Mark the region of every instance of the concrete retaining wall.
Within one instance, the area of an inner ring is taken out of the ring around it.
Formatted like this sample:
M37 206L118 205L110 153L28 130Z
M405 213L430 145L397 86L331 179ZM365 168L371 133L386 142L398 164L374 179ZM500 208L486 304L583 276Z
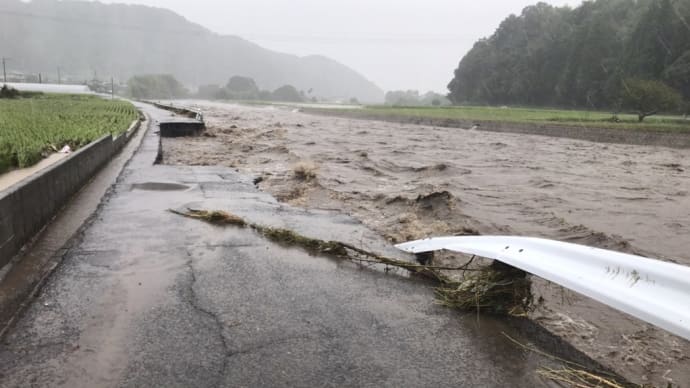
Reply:
M136 120L127 131L116 138L106 135L84 147L65 159L0 192L0 268L6 265L55 215L66 203L104 165L120 150L140 127L140 121Z
M205 131L205 123L196 119L188 119L182 118L176 119L174 118L166 121L161 120L159 123L161 137L177 137L196 136L200 135Z

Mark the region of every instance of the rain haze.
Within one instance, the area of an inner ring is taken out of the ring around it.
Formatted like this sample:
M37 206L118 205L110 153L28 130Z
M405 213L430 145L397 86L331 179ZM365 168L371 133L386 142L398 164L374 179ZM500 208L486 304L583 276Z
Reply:
M299 55L320 54L334 59L356 70L385 90L414 89L444 93L460 58L469 50L477 39L491 35L505 17L512 13L519 14L524 7L536 3L531 0L491 0L482 2L446 0L418 1L391 1L340 0L334 1L300 0L291 1L275 0L203 0L191 2L182 0L139 0L135 1L107 1L106 3L133 3L170 9L220 34L238 35L269 49ZM549 5L577 7L581 0L550 0Z
M690 387L690 43L690 0L0 0L0 387L271 387L275 386L514 387Z

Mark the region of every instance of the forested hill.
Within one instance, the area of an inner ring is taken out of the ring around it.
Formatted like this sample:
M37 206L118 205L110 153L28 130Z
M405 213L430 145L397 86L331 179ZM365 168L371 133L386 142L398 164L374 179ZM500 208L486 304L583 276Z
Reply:
M102 77L111 77L125 81L132 75L150 73L170 73L189 87L210 84L225 85L231 76L239 75L252 77L262 89L272 90L289 83L301 90L312 90L314 96L347 99L354 97L367 102L383 101L383 91L355 71L333 60L319 56L300 57L270 51L239 37L218 35L168 10L143 6L80 1L34 0L28 3L17 0L0 0L0 56L12 58L7 62L8 70L42 74L54 81L59 66L64 76L93 77L94 73ZM232 3L228 2L228 24L232 23Z
M604 109L618 106L625 80L636 79L661 81L690 99L690 0L597 0L585 2L577 8L558 8L542 3L525 8L520 16L512 15L503 21L491 37L478 41L471 50L461 61L449 86L451 100L457 103L517 104L521 105L582 107Z

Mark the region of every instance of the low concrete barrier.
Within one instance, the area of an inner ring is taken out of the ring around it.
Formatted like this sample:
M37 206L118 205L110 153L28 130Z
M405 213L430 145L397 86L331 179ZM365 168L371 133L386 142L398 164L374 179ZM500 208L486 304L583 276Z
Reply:
M120 151L142 124L137 119L127 131L116 138L106 135L80 149L69 157L0 192L0 268L4 267L55 215L66 203L116 153Z
M160 121L160 133L161 137L176 137L197 136L202 134L206 128L205 125L203 114L199 111L184 107L180 107L158 103L150 101L144 101L160 109L167 110L184 117L172 117Z
M176 107L171 105L167 105L150 101L143 101L150 104L151 104L160 109L171 111L179 115L185 116L189 118L198 120L204 122L203 114L199 111L192 109L184 107Z

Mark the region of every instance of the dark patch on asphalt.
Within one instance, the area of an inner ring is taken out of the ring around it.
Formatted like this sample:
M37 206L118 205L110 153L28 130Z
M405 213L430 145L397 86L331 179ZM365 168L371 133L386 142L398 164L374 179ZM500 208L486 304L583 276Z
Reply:
M136 183L131 185L132 190L157 191L180 191L189 189L190 187L186 185L174 183L154 182L147 182L145 183Z

